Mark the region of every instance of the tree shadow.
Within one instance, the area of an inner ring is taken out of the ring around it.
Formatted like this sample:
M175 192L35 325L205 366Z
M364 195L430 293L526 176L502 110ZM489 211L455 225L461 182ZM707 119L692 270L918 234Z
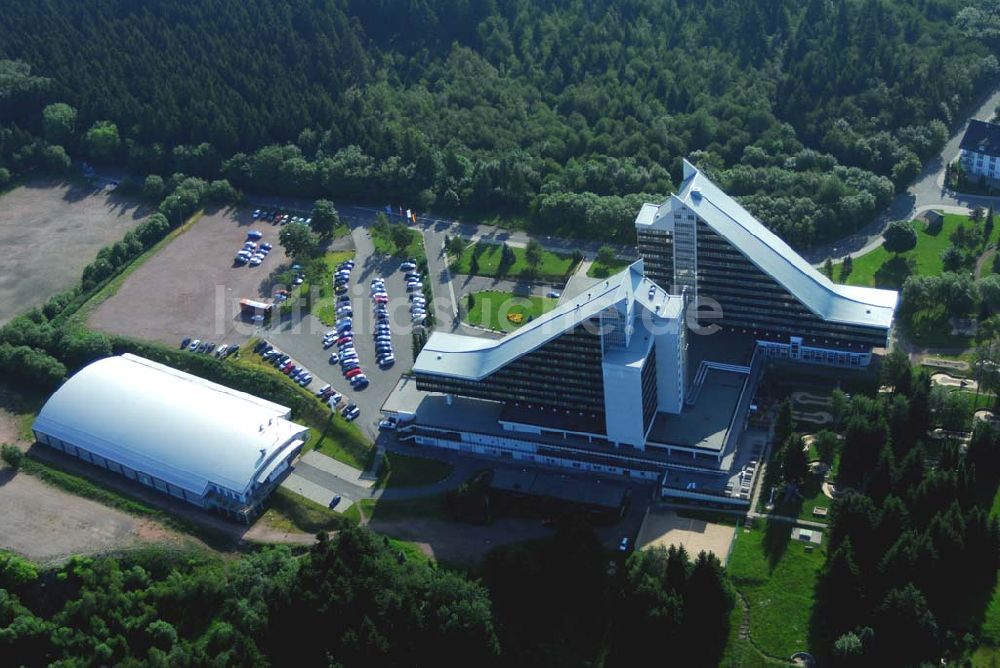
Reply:
M791 534L792 524L768 518L762 543L763 550L768 560L769 568L773 572L787 550Z
M905 281L913 272L913 268L906 256L899 255L896 255L886 260L879 269L875 272L874 277L876 286L881 288L900 289Z
M4 485L15 477L19 470L9 466L0 469L0 486Z

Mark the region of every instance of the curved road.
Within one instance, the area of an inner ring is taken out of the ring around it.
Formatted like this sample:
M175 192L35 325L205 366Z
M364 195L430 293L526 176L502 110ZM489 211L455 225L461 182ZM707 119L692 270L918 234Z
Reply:
M911 219L920 213L929 209L942 209L947 212L964 213L976 205L988 206L991 202L995 205L1000 204L1000 197L985 197L956 193L944 188L944 170L946 165L958 156L960 143L970 119L991 120L1000 101L1000 89L997 89L982 102L972 115L957 127L939 155L925 165L919 177L908 188L906 192L898 195L880 217L853 235L802 253L809 261L818 264L831 256L836 262L849 255L855 257L865 254L882 244L881 232L890 220Z

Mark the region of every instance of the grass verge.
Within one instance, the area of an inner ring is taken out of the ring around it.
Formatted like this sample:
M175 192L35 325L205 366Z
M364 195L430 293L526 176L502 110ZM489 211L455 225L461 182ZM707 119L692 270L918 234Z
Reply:
M299 418L306 426L310 427L309 438L303 449L303 453L314 449L357 468L363 469L367 467L373 452L372 446L355 425L347 421L336 412L332 411L307 389L299 387L261 358L251 352L255 341L251 340L247 345L246 354L241 354L234 364L260 371L287 385L289 390L300 394L308 409L300 412Z
M517 296L509 292L493 291L484 291L473 294L473 307L468 310L468 301L464 304L467 322L474 325L502 331L512 331L538 317L555 307L558 300L545 297L531 296Z
M452 261L451 269L452 273L490 277L518 277L545 281L562 282L573 270L577 263L570 255L559 254L546 250L542 250L542 259L536 271L532 271L525 259L525 248L511 247L515 260L510 267L501 267L502 245L485 243L468 244L459 257ZM477 255L476 262L478 266L473 266L473 255Z
M392 255L403 257L423 258L425 255L423 247L423 237L418 229L408 228L402 223L390 223L388 227L384 228L377 225L371 227L370 232L375 252L384 255ZM392 230L396 230L402 237L404 229L408 239L405 245L396 243Z
M304 291L308 292L315 288L311 305L311 313L327 326L333 326L336 321L336 313L335 296L332 281L332 277L337 265L344 261L354 257L355 251L333 251L325 253L322 259L326 268L317 286L310 286L308 281L299 287L300 292Z

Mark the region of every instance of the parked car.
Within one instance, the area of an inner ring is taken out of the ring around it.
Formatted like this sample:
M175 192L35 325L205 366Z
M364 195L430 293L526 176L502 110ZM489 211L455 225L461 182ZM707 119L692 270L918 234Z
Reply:
M385 369L392 367L395 363L395 359L393 355L388 355L388 356L381 358L377 361L378 365L382 368Z
M343 416L349 421L353 421L360 415L360 411L359 407L355 404L349 404L342 412Z
M190 344L191 342L191 338L189 337L185 337L182 341L179 348L183 349L187 348Z
M337 353L331 353L329 360L329 364L337 364L339 361L339 357Z
M335 495L329 503L329 509L333 509L340 503L341 499L341 495Z
M225 355L228 350L229 346L226 344L222 344L216 349L215 354L216 357L221 357Z
M332 389L332 386L329 384L324 384L316 393L317 396L321 396L325 394L328 390Z
M362 390L368 387L369 383L368 379L363 375L359 375L351 380L352 387L358 391Z
M410 271L416 269L416 262L406 261L401 264L400 267L403 271Z
M391 417L386 419L380 420L378 423L378 428L381 430L395 430L397 426L396 418Z
M360 368L355 368L345 373L345 377L349 379L361 374L362 374L362 372Z
M252 218L255 220L260 218L261 216L261 210L259 209L255 209L252 214Z
M630 542L627 536L621 539L618 546L618 552L626 552L629 550Z
M562 294L558 291L553 291L555 290L547 292L547 296L550 298L559 298Z

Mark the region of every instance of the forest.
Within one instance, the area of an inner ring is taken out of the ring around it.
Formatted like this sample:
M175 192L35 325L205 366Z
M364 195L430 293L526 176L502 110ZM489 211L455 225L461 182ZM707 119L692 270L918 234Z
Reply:
M143 550L125 557L74 558L64 565L47 571L16 556L0 552L0 650L7 666L579 666L594 659L595 645L610 641L614 648L605 666L632 665L626 662L658 650L662 638L671 637L677 657L693 657L686 665L711 664L714 651L721 651L719 630L733 601L717 558L704 554L692 561L684 551L661 549L633 555L620 579L605 575L606 557L591 529L573 522L560 525L553 540L497 554L486 568L482 582L397 549L388 540L348 524L333 537L321 534L306 554L295 554L287 547L266 547L231 561L204 554ZM609 609L628 616L628 628L609 625ZM703 650L703 642L715 640L718 650ZM553 596L538 607L538 592Z
M776 0L762 3L721 0L414 0L404 3L387 0L205 0L108 0L97 4L52 0L44 3L16 3L0 16L0 97L0 177L29 168L65 165L67 156L126 166L141 176L182 173L212 180L226 178L237 188L356 202L395 203L460 215L500 215L539 231L630 242L632 219L641 201L665 196L678 183L681 159L688 155L788 241L800 248L844 236L868 222L944 143L949 125L1000 76L993 35L963 13L964 0ZM74 111L65 132L53 133L40 112L55 102Z

